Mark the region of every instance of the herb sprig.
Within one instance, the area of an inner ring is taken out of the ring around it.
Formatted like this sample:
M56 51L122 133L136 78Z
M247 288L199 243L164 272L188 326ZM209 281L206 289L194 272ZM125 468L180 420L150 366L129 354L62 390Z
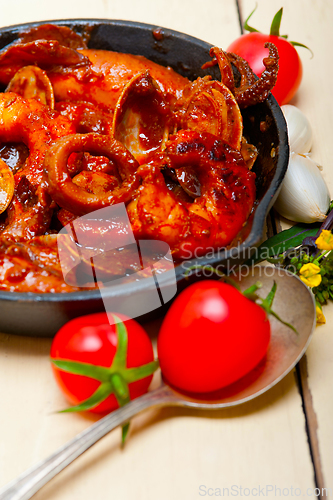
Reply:
M248 265L256 264L265 260L284 268L297 275L306 285L310 287L315 297L317 317L317 323L321 324L326 322L325 317L322 310L322 306L327 304L329 300L333 300L333 236L332 232L333 224L333 200L330 205L329 212L326 219L321 225L315 224L308 225L302 224L297 224L291 228L283 231L265 241L257 250L255 258L250 259L245 263Z

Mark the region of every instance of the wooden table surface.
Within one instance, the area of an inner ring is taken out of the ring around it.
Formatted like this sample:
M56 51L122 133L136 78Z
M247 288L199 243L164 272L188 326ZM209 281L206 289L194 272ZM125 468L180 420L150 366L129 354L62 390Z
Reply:
M332 499L333 491L333 304L324 307L327 323L317 328L307 352L296 369L270 391L251 402L215 413L191 411L171 408L149 411L134 418L130 437L124 450L120 449L120 430L112 432L42 489L34 498L52 500L110 500L193 500L202 496L217 496L219 487L224 496L241 496L285 496L325 497L328 488ZM90 425L96 418L73 414L56 414L66 404L52 377L49 360L50 339L28 338L0 333L0 487ZM125 19L159 25L184 32L225 49L241 32L240 23L255 6L254 0L189 0L123 0L119 2L108 0L59 0L55 2L18 0L11 2L0 0L1 26L31 21L70 18L92 18ZM315 137L311 155L324 167L323 174L333 195L332 142L333 122L333 82L332 48L333 0L258 0L258 8L251 23L259 30L267 31L274 14L283 5L282 33L313 48L314 58L304 49L299 49L304 68L303 82L293 102L309 117ZM149 325L151 331L157 333L158 323Z

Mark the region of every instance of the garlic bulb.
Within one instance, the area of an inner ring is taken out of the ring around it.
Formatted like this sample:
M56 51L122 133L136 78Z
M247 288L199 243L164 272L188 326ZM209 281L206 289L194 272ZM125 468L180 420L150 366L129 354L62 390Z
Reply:
M307 153L310 151L312 144L312 130L309 122L306 116L296 107L292 105L283 105L281 108L283 112L287 124L289 141L290 149L293 152L303 154Z
M281 190L274 206L281 216L296 222L301 222L310 223L324 220L330 204L330 195L326 184L315 162L306 156L294 153L291 153L288 168L282 184Z

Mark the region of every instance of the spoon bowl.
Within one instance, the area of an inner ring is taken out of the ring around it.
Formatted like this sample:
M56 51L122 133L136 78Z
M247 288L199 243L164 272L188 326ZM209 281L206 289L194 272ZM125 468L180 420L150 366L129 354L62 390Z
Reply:
M160 387L134 400L96 422L46 459L37 464L0 490L0 500L26 500L32 497L41 487L114 428L125 423L136 414L151 407L162 406L178 406L197 409L219 409L244 403L257 397L271 388L290 372L303 355L310 341L316 322L316 316L314 296L298 277L283 269L267 266L257 266L250 268L244 266L241 270L245 270L246 276L239 275L235 277L243 291L259 280L263 285L257 294L266 297L274 282L278 285L273 305L274 311L285 321L293 325L297 333L271 316L271 341L265 358L248 374L233 384L213 393L199 394L180 393L163 381Z

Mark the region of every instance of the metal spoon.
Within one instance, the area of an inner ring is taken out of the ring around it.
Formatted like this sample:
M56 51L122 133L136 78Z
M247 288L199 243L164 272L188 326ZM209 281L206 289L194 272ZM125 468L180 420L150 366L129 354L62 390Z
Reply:
M243 290L247 288L257 281L263 283L259 294L265 297L275 281L278 285L273 307L276 313L284 320L292 324L298 330L297 334L274 318L270 317L271 325L271 341L267 355L254 370L237 382L215 393L208 394L204 397L180 394L164 383L158 388L132 401L125 406L111 413L92 425L50 456L31 468L0 490L0 500L26 500L31 498L40 488L110 431L126 422L136 414L151 407L172 405L198 409L219 409L240 404L250 400L260 395L275 385L293 368L302 356L308 345L315 326L316 315L313 295L305 285L295 276L282 269L271 267L256 266L250 276L244 277L240 280L240 285Z

